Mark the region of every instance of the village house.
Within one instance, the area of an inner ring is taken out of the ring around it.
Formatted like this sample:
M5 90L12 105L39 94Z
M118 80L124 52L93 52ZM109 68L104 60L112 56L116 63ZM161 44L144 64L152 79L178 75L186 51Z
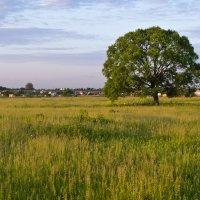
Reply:
M48 94L52 97L56 97L57 96L57 92L53 91L49 91Z
M0 93L0 97L4 97L4 95L1 91Z
M101 96L102 94L103 93L99 90L90 90L92 91L88 91L87 94L88 95Z
M12 98L16 97L14 94L9 94L9 98Z
M75 93L76 96L80 96L78 95L82 96L86 95L85 91L81 90L76 90Z
M200 97L200 90L196 90L194 94L196 95L194 96Z
M40 90L39 93L41 94L43 94L47 91L43 90Z

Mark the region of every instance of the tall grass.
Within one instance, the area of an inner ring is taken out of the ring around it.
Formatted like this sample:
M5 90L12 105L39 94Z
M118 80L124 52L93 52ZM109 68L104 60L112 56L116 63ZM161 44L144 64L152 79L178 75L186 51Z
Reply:
M151 99L123 98L113 104L103 97L82 97L84 98L26 99L0 99L0 199L22 200L33 199L55 199L88 200L93 199L124 200L128 199L133 200L157 199L176 200L199 200L200 176L200 108L200 99L196 98L187 99L183 98L171 99L161 98L161 106L153 106L149 103Z

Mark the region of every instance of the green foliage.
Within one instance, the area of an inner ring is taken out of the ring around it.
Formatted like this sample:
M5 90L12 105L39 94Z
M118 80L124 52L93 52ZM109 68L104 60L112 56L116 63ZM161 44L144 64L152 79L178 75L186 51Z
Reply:
M195 95L196 88L188 88L185 95L187 97L194 97Z
M162 105L158 107L148 105L149 99L131 98L121 98L113 104L103 97L69 97L63 98L28 99L24 98L8 99L0 99L0 200L14 199L25 200L30 199L53 200L57 199L82 200L122 200L126 199L137 200L151 199L176 200L188 200L199 199L200 175L200 164L199 153L200 139L199 114L200 98L161 98Z
M107 53L107 59L104 64L103 73L107 79L104 89L104 94L113 101L117 99L123 93L128 94L141 91L145 94L149 94L153 96L155 102L158 92L166 92L175 94L175 91L182 91L189 86L193 85L200 82L200 65L196 63L198 56L195 52L187 37L181 36L176 32L171 30L164 30L158 27L152 27L147 29L139 29L134 32L130 32L119 38L113 45L109 46Z
M28 90L34 90L34 87L32 83L28 83L25 85L25 89Z
M63 95L66 97L73 95L73 90L72 90L68 88L64 90Z

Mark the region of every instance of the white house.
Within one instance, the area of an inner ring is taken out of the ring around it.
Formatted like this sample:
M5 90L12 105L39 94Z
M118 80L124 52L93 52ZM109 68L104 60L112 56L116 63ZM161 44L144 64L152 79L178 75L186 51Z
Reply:
M57 93L52 91L51 90L48 94L52 97L56 97L57 95Z
M13 94L9 94L9 98L14 98L16 96Z
M40 94L44 94L45 92L46 91L42 90L41 89Z
M194 96L200 97L200 90L196 90L194 94L196 95Z

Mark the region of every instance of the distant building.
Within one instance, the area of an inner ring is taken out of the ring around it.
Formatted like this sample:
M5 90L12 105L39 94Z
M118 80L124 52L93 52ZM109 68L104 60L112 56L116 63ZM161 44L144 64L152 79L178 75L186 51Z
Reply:
M76 92L75 90L75 95L77 96L81 95L79 96L82 96L86 95L86 92L81 90L77 90Z
M90 90L92 91L88 91L87 94L87 95L91 95L98 96L102 95L102 92L99 90Z
M40 90L39 92L40 94L44 94L45 92L45 90Z
M196 90L194 94L196 95L194 96L200 97L200 90Z
M56 97L57 95L58 94L54 91L49 91L48 94L52 97Z
M9 94L9 98L12 98L16 97L14 94Z

